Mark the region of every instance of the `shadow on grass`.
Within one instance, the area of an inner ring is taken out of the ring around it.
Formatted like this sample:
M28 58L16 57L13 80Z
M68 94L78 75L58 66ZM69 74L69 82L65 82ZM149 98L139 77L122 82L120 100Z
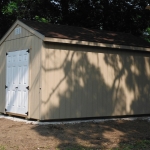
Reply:
M119 120L115 121L95 122L82 123L76 124L72 124L50 125L40 125L33 128L36 131L42 136L46 138L50 137L58 140L60 142L59 143L56 147L59 149L76 149L74 150L81 149L95 149L114 149L128 148L132 148L134 145L134 149L142 147L145 145L145 147L149 147L150 145L150 124L148 121L144 120L126 121L128 120ZM53 140L54 143L57 140Z

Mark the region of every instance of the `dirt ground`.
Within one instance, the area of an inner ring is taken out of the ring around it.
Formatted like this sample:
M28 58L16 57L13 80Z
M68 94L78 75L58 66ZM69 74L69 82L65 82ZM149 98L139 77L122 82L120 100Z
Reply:
M89 149L98 149L96 150L105 149L111 149L118 146L123 143L130 143L134 142L138 140L150 140L150 124L147 120L143 120L139 119L133 121L125 120L108 121L102 122L90 122L73 124L41 125L28 124L20 122L17 122L2 118L0 120L0 146L2 146L9 150L41 150L45 149L56 150L60 149L61 150L66 149L64 150Z

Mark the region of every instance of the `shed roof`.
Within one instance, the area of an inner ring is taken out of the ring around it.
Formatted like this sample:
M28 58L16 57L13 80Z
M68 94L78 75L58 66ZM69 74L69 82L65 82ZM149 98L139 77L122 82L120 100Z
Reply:
M149 43L143 39L130 34L118 32L103 31L90 29L80 27L76 27L64 25L54 25L54 24L38 22L26 20L16 20L16 21L3 37L0 42L0 45L6 40L9 35L14 29L18 25L22 26L24 28L36 36L38 36L41 40L49 42L65 43L70 44L74 44L90 46L104 47L122 49L133 50L146 51L150 51L150 43Z
M137 37L131 34L118 32L103 31L90 29L80 27L76 27L64 25L56 25L47 23L37 22L33 21L21 20L23 23L32 28L46 37L62 39L76 40L81 41L96 42L100 43L104 43L113 44L130 46L143 47L150 47L150 43L139 37Z

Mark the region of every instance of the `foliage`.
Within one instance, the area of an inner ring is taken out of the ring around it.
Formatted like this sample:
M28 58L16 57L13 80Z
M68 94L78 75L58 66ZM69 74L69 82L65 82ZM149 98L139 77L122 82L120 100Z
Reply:
M148 27L145 31L146 35L144 37L145 40L149 42L150 42L150 27Z
M37 16L35 16L35 20L39 21L40 22L49 23L47 22L49 21L44 18Z
M50 22L56 24L63 24L67 25L80 26L90 28L105 30L131 33L135 35L141 35L150 24L150 20L149 18L150 14L150 10L146 10L145 8L150 2L150 0L67 0L69 1L63 0L34 0L0 0L0 38L16 19L21 19L34 20L42 22ZM3 25L5 22L5 26Z

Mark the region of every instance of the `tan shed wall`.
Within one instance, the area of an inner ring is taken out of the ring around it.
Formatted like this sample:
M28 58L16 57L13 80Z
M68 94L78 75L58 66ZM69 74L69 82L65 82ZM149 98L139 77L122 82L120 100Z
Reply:
M11 40L21 38L32 36L32 33L28 31L24 28L19 25L17 25L16 28L21 27L21 34L15 35L14 32L16 31L13 30L9 35L6 40L9 41L7 40Z
M0 112L4 112L5 106L5 90L6 72L6 52L14 51L19 50L30 49L30 53L29 68L29 88L30 86L29 93L29 118L32 118L39 119L39 115L40 95L40 90L39 92L40 86L40 66L41 54L42 40L37 37L33 35L23 28L22 27L22 31L20 35L16 35L15 37L14 30L12 32L8 37L2 44L0 47L0 86Z
M83 117L89 117L110 116L121 115L144 114L150 114L150 93L149 95L150 87L150 53L135 52L131 52L122 50L115 50L103 49L91 47L62 44L45 43L42 53L42 82L41 89L42 87L41 104L41 120L48 119L78 118Z

